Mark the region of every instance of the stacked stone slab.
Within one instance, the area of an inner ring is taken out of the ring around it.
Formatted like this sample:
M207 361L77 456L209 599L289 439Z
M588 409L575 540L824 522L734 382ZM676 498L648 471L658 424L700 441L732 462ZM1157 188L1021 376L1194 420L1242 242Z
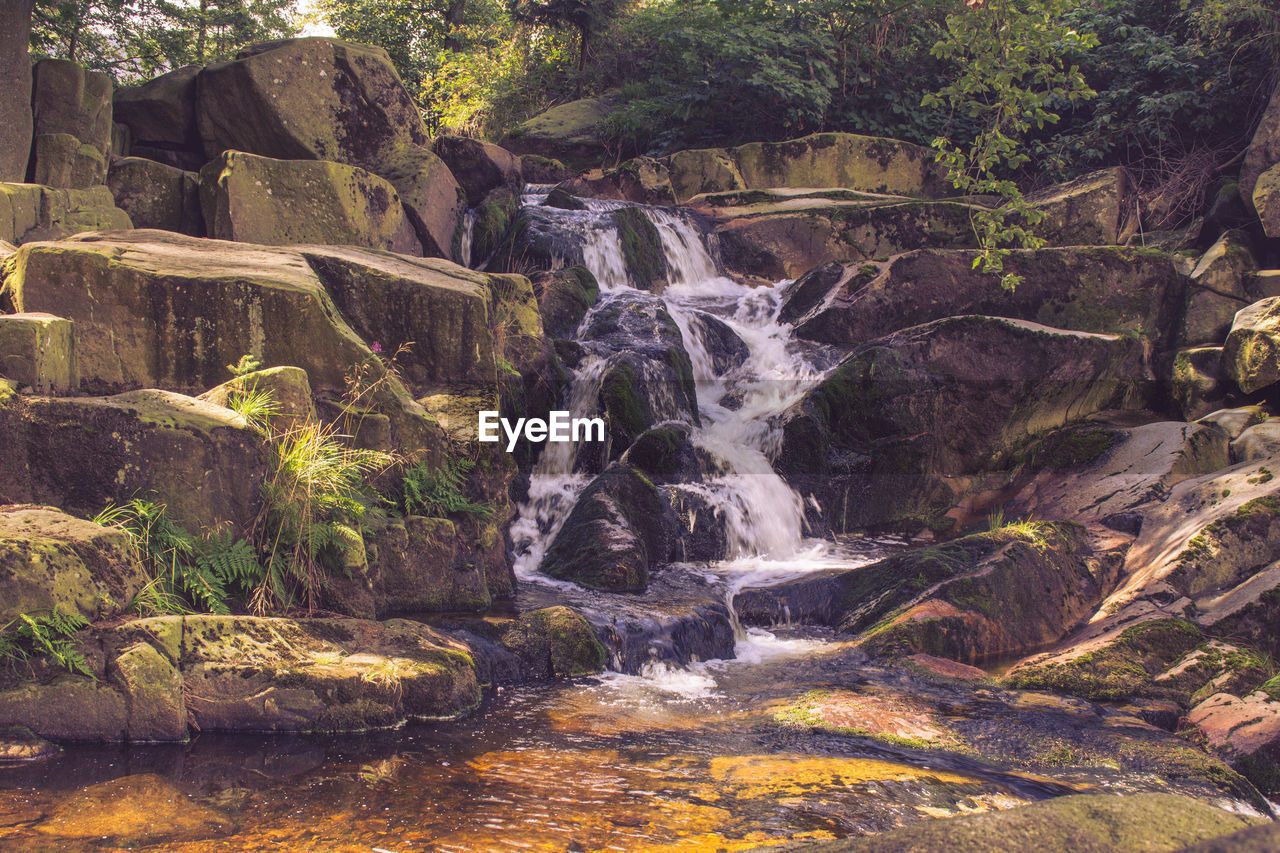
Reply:
M75 63L64 60L42 60L34 65L32 97L34 133L29 178L34 183L60 188L80 189L104 184L107 160L110 150L112 123L112 80L106 73L88 71Z

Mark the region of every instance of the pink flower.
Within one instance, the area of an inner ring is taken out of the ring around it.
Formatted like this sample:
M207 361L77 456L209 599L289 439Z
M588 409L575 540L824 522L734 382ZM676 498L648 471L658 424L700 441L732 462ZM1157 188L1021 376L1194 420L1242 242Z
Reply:
M379 342L374 341L371 347L373 353L382 353L382 348Z

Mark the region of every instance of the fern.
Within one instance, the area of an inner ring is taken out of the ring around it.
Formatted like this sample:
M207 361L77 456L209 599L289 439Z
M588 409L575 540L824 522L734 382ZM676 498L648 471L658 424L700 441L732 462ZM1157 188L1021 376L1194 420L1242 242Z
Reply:
M36 614L22 613L0 630L0 658L23 663L39 658L45 658L69 672L96 678L83 654L76 648L73 639L78 632L89 625L88 621L77 613L65 613L56 609Z
M448 457L443 465L433 468L424 463L418 463L406 470L402 481L399 507L405 515L420 514L437 517L444 517L456 513L472 514L485 521L493 516L495 510L486 504L474 502L463 493L467 475L475 468L475 462L464 457Z

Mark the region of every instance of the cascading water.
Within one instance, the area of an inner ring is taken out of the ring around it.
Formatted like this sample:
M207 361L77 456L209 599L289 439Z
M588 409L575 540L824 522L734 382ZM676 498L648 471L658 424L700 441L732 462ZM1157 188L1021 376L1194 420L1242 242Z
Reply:
M771 467L781 439L774 420L819 380L830 358L825 352L803 348L777 319L785 284L752 289L720 274L702 234L689 219L667 209L639 207L658 230L669 274L660 302L677 327L692 366L699 414L690 436L707 469L699 480L665 487L691 496L724 527L726 559L697 569L723 577L729 600L741 587L831 565L823 558L825 542L805 539L803 499ZM558 264L582 263L596 276L602 294L583 320L573 338L588 352L573 372L567 408L574 417L598 416L601 381L613 354L591 338L595 317L645 295L632 286L614 213L622 207L636 207L623 202L588 200L585 210L568 211L541 207L546 188L533 188L525 198L526 210L535 212L542 227L555 229ZM531 475L529 495L511 529L517 576L526 583L568 588L538 573L538 564L591 477L581 469L575 444L547 444ZM717 324L740 341L746 355L729 364L717 363L708 324Z

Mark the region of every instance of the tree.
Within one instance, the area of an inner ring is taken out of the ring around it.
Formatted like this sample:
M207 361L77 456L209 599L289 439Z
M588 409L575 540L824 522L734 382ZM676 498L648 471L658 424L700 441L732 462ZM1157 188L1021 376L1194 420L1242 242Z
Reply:
M947 178L964 194L997 196L1004 200L1000 207L974 214L974 227L981 251L973 265L991 273L1002 273L1010 244L1035 249L1044 243L1031 229L1043 219L1043 213L1028 205L1011 174L1030 160L1025 141L1028 131L1058 122L1059 116L1049 108L1052 102L1074 102L1094 96L1078 67L1065 65L1062 56L1090 48L1096 40L1069 27L1061 17L1074 4L1069 0L966 0L970 9L948 16L946 36L933 47L934 55L958 61L959 74L948 86L923 98L924 106L945 105L980 127L971 145L958 146L944 136L933 141L940 162L947 170ZM1015 274L1003 274L1000 284L1011 291L1021 280Z
M583 73L591 37L610 23L624 8L625 0L510 0L509 9L512 17L521 22L546 26L556 29L571 28L578 33L578 73Z

